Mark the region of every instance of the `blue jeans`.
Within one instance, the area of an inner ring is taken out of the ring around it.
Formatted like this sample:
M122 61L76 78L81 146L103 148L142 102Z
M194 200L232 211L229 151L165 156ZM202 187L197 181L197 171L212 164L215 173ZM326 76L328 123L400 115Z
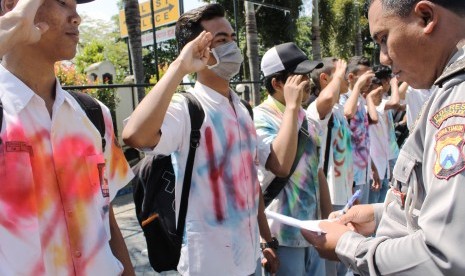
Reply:
M369 194L369 202L370 204L375 203L383 203L385 199L387 192L389 189L389 181L387 178L383 178L385 179L381 180L381 186L379 190L378 191L374 191L370 189ZM370 181L370 188L373 181L371 179Z
M298 247L291 247L279 246L277 253L280 261L280 266L278 272L275 274L278 276L326 276L325 267L325 260L319 257L318 253L313 246L300 248ZM267 271L265 275L270 275Z

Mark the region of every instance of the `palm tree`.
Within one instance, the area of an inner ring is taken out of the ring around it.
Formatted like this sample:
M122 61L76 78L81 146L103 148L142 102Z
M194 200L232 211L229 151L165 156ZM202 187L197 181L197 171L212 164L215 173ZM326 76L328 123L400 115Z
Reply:
M129 44L131 61L134 74L135 83L140 84L144 83L144 71L142 55L141 30L141 21L138 0L123 0L126 21L128 32ZM138 95L139 103L145 95L144 87L137 87Z
M312 50L313 60L317 60L321 59L321 48L320 31L319 4L319 0L313 0L313 4L312 25Z
M259 62L258 47L258 39L256 19L255 15L254 4L248 1L244 1L245 9L247 48L247 54L249 61L249 66L251 79L253 82L252 89L253 105L257 107L260 103L260 84L258 83L260 76Z

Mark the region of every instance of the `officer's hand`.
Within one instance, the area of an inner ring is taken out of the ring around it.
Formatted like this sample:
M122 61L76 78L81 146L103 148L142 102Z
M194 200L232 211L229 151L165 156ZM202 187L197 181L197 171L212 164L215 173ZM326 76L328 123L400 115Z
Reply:
M280 263L277 254L275 250L271 248L266 248L262 251L264 258L262 261L262 265L268 273L276 273L279 268Z
M13 9L0 17L0 35L1 39L0 52L0 57L18 44L27 44L34 43L40 40L42 34L48 30L49 26L44 22L34 23L34 19L38 9L43 4L44 0L20 0Z
M305 239L315 247L321 257L331 260L339 260L335 251L336 246L339 240L342 235L351 230L347 226L340 224L336 222L322 221L319 225L322 230L327 233L318 234L318 233L302 229L301 232Z
M284 96L286 104L286 107L300 107L302 103L303 95L305 91L305 89L309 89L309 81L305 80L305 81L301 80L303 79L303 75L292 75L288 77L284 86Z
M177 59L180 65L179 70L181 70L183 74L187 74L200 71L205 68L210 57L210 47L212 39L211 33L203 31L199 36L192 41L185 45Z
M374 209L372 205L368 204L364 205L356 205L349 209L347 213L341 216L338 221L340 223L348 226L352 230L365 236L369 236L375 232L376 224L374 214Z

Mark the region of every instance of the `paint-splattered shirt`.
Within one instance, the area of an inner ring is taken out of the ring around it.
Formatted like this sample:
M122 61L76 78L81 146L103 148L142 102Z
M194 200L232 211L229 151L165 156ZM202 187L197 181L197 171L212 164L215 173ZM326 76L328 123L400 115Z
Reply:
M345 205L352 195L353 179L353 149L351 139L351 132L347 121L343 113L343 106L338 103L335 104L331 112L321 121L316 106L318 99L311 103L307 110L307 115L315 121L319 121L323 134L321 137L321 148L323 163L327 164L327 181L332 203L334 205ZM330 134L329 141L329 151L327 152L326 148L328 141L328 133ZM330 128L328 124L332 126Z
M304 152L293 174L284 188L270 204L266 209L282 214L303 220L319 219L319 194L318 171L320 165L320 142L321 130L315 121L308 120L308 128L309 138L305 146ZM277 135L281 126L285 108L285 106L269 95L267 100L254 109L254 119L255 125L259 139L259 178L263 192L275 177L273 173L265 169L266 162L271 151L270 147ZM304 239L300 232L300 229L282 224L270 219L269 222L271 233L276 236L281 245L295 247L305 247L309 246L308 242ZM301 109L298 116L298 128L300 128L303 121L306 116L305 111Z
M43 100L22 82L0 65L0 98L3 104L4 116L0 139L0 275L119 275L124 267L112 254L109 244L110 237L109 220L109 204L119 189L129 182L133 175L113 134L113 126L109 110L102 105L106 129L105 138L107 143L103 154L100 134L73 97L56 85L56 96L53 107L53 116L50 115Z
M354 151L354 180L357 185L368 184L370 176L369 171L370 158L369 151L370 146L368 126L369 126L366 104L366 100L361 96L359 96L357 104L357 109L354 117L349 120L350 128L352 132L352 143ZM351 91L340 96L340 104L344 106L349 97L350 97Z
M196 151L187 213L185 234L178 271L183 275L249 275L255 271L258 256L259 240L257 219L259 192L259 184L257 178L256 159L257 147L256 134L251 117L236 94L231 91L231 105L229 99L208 87L197 82L192 92L203 106L205 118L200 131L201 135L200 144ZM156 155L171 155L176 179L176 199L180 198L189 146L190 131L191 129L187 103L182 95L175 94L171 102L161 128L162 136L152 153ZM176 210L179 210L179 200L176 200Z

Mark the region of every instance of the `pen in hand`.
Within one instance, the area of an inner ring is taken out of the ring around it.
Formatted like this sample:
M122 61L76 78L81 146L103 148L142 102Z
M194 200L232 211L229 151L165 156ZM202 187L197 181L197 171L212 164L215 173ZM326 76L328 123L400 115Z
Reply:
M347 213L347 212L353 205L355 201L359 198L361 194L361 190L360 189L356 191L348 201L344 207L340 212L340 215L338 216L341 216Z

